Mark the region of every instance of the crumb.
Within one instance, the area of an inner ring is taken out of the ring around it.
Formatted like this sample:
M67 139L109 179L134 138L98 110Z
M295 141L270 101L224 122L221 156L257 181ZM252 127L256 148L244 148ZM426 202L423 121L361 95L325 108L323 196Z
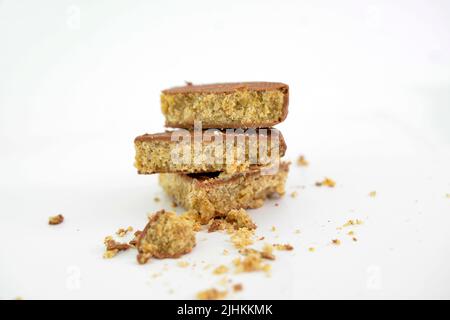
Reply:
M278 207L279 205L279 203L275 203L275 207Z
M301 154L297 160L297 165L300 166L308 166L309 164L309 162L305 159L306 158L302 155Z
M261 256L263 259L274 260L275 260L275 256L273 254L273 246L272 246L269 244L265 244L262 251L261 252Z
M263 236L259 238L258 241L261 241L265 239L265 237Z
M273 254L273 246L268 244L266 244L261 251L255 250L257 249L246 248L239 250L239 253L245 256L247 256L253 254L259 255L262 259L273 260L275 260L275 256Z
M118 251L119 250L106 250L103 255L103 258L106 259L110 259L117 255Z
M218 275L224 274L228 272L229 271L228 267L224 265L221 265L219 266L213 270L213 274Z
M292 198L296 198L298 194L298 193L299 192L295 191L290 194L290 195Z
M189 221L173 212L162 210L153 215L138 239L137 248L139 252L138 259L139 263L147 261L151 257L162 259L165 258L176 258L191 252L196 243L194 227Z
M352 220L353 219L349 220L343 225L343 227L347 227L357 225L362 225L363 223L363 221L358 219Z
M335 187L336 183L332 179L328 178L325 178L324 180L320 182L316 182L316 184L315 185L319 187L324 186L330 187L331 188Z
M371 191L369 194L370 197L376 197L377 193L376 191Z
M120 237L124 237L124 236L129 233L127 232L132 232L133 230L133 229L130 225L127 229L121 228L116 231L116 235Z
M300 234L302 232L298 229L297 229L293 232L296 234Z
M272 226L271 229L272 232L275 232L276 231L276 227L274 226Z
M57 225L61 224L64 220L64 216L60 214L57 214L59 215L49 217L48 224L51 225Z
M253 241L254 231L244 227L239 229L231 236L231 241L235 247L239 249L247 246L253 244Z
M226 257L229 253L230 252L226 249L223 250L223 255L226 255Z
M273 247L280 251L291 251L295 248L292 245L288 244L274 244Z
M103 255L104 259L109 259L117 255L119 251L125 251L132 247L129 244L116 242L111 236L107 236L104 240L104 245L105 243L106 250Z
M178 206L179 205L175 202L172 202L172 208L177 208Z
M333 239L332 242L332 244L336 245L340 245L341 243L342 242L338 239Z
M240 284L234 284L233 287L233 291L235 292L239 292L243 290L243 285L239 283Z
M185 268L189 266L189 262L185 261L179 261L177 264L178 267Z
M351 239L355 242L357 242L357 238L355 237L354 237Z
M158 197L154 197L154 201L158 203L159 201L160 203L160 198Z
M245 272L251 272L262 271L268 273L272 267L268 264L266 264L262 263L262 259L260 254L255 253L251 253L244 258L245 259L238 258L233 261L234 266L235 265L237 274L238 273Z
M352 236L354 235L354 231L349 231L347 234L347 235Z
M311 247L307 249L309 250L307 251L311 252L315 252L315 248L313 247Z
M243 228L244 227L251 230L256 229L256 226L249 215L248 215L247 211L243 209L238 209L240 210L230 210L226 216L225 220L233 225L235 229Z
M227 295L227 291L220 291L214 288L206 290L197 293L197 299L202 300L216 300L225 298Z

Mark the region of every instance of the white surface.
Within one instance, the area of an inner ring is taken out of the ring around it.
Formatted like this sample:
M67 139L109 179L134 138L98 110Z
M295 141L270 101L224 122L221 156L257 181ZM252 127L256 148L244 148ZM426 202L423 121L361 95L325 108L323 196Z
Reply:
M306 168L292 167L287 187L289 193L301 185L298 198L285 197L276 208L272 200L265 207L250 212L259 226L258 233L269 241L294 244L294 252L278 252L271 279L259 274L230 275L231 280L244 284L244 291L230 297L247 299L281 298L450 298L450 200L445 195L450 192L450 76L450 7L448 1L310 1L246 1L217 3L209 1L69 1L0 1L0 241L0 299L77 298L194 298L196 291L218 285L219 277L203 270L202 260L212 264L229 263L235 255L225 235L200 233L195 251L182 259L198 265L180 269L174 260L156 261L139 267L131 250L111 260L102 260L102 238L127 225L142 229L148 212L171 207L157 184L156 176L138 176L133 167L133 140L136 135L162 130L163 118L159 110L159 91L187 80L197 83L255 80L282 81L291 86L290 115L280 127L287 139L289 160L304 153L311 164ZM336 228L351 218L362 218L364 225L353 228L359 241L355 243ZM313 183L327 175L338 182L335 189L317 188ZM47 226L47 217L61 212L67 219L61 226ZM329 244L335 237L344 242L338 248ZM374 199L367 195L373 189L379 194ZM226 257L221 254L225 247L233 253ZM153 202L154 195L162 197L162 203ZM162 276L153 279L152 274L162 271ZM307 252L312 245L317 252Z

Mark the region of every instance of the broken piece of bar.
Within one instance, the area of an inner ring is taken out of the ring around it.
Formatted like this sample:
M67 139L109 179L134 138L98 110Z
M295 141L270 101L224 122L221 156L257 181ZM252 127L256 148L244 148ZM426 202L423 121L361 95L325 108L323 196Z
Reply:
M139 252L138 258L138 262L142 264L146 262L152 257L161 259L166 258L177 258L190 252L196 243L194 227L193 223L173 212L162 210L150 216L148 223L140 235L137 241L137 248Z
M282 196L285 192L285 184L289 168L289 163L285 162L281 162L278 168L269 174L264 174L261 167L253 167L244 172L232 174L215 173L195 174L182 174L166 173L160 174L159 180L162 187L168 194L174 198L175 202L187 209L193 209L199 212L201 216L201 223L206 224L211 219L217 216L225 216L231 209L250 208L257 208L262 206L265 199L274 195Z
M189 85L163 90L161 94L161 108L166 120L166 127L187 128L194 128L194 121L201 121L203 128L255 128L270 127L285 120L288 112L289 94L289 88L287 84L271 82L243 82L239 83L224 83L200 85Z
M135 165L140 174L165 173L190 173L223 171L230 173L247 170L252 165L267 165L275 162L279 163L279 159L285 154L286 146L284 139L280 131L272 129L222 130L189 131L181 129L169 132L142 135L135 139L136 154L135 159Z

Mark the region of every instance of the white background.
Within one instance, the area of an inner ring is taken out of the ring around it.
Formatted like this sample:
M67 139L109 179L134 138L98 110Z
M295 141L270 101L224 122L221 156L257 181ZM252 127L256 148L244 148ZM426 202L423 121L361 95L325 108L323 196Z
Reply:
M155 176L138 176L133 166L135 135L164 130L159 104L160 90L189 81L196 83L239 81L280 81L290 84L291 99L289 117L280 126L288 145L288 160L304 153L311 164L306 169L293 165L287 185L288 193L298 190L298 197L268 202L264 207L250 212L267 241L294 244L294 252L278 252L270 279L262 274L228 275L234 283L243 283L243 292L229 296L236 299L288 298L450 298L450 199L445 196L450 192L450 5L448 1L80 1L0 1L0 299L77 298L194 298L197 291L219 285L219 277L211 274L212 267L229 263L236 255L226 235L199 233L194 253L181 258L192 265L181 269L174 260L153 261L145 266L138 266L131 251L103 261L103 237L124 226L144 227L147 213L170 206L170 200L163 195ZM358 243L335 228L352 218L362 219L364 224L355 228ZM327 175L338 182L335 189L317 188L313 184ZM67 219L61 226L48 227L47 217L61 212ZM334 237L342 241L341 247L329 245ZM374 199L367 195L373 189L379 194ZM231 251L229 257L222 254L224 247ZM163 199L159 204L153 201L155 195Z

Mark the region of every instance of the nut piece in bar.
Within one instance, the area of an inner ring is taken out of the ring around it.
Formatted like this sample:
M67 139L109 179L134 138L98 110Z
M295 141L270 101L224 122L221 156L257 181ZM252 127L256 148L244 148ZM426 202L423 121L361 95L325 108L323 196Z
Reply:
M140 174L165 173L191 173L224 171L228 173L238 172L247 170L252 165L268 165L279 161L286 151L286 145L281 132L276 129L253 129L236 131L232 129L226 131L212 130L200 131L194 134L194 131L182 130L153 134L146 134L135 138L135 166Z
M177 215L176 213L162 210L150 216L148 223L140 235L136 245L139 252L138 258L138 262L145 263L152 257L160 259L167 258L177 258L190 252L196 244L194 225L188 220Z
M192 128L195 121L201 121L204 128L254 128L269 127L284 121L288 113L289 93L289 86L283 83L267 82L244 82L240 83L223 83L199 85L189 85L163 90L161 94L161 108L166 120L166 127Z
M175 202L182 206L188 210L193 209L199 212L202 224L206 224L213 218L217 216L224 216L233 209L240 209L257 208L262 206L266 198L278 195L279 197L285 193L285 184L289 168L289 163L285 162L281 162L277 171L272 174L263 174L261 167L251 167L248 171L230 175L219 173L197 174L178 174L168 173L160 174L159 180L162 187L168 194L174 198Z

